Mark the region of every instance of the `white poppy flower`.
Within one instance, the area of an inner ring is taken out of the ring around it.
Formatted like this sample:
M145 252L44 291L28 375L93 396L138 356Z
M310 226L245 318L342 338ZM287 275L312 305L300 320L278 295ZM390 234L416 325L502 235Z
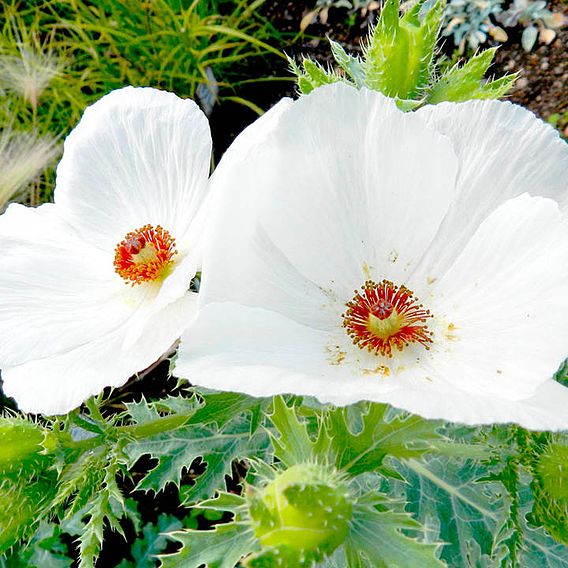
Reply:
M63 157L58 167L54 204L46 204L34 209L12 204L0 220L0 364L5 393L15 398L21 410L53 414L67 412L107 386L117 386L158 359L177 339L196 309L195 295L187 291L198 268L201 225L210 162L211 140L207 120L195 103L155 89L129 87L111 93L86 110L82 120L65 141Z
M262 396L284 393L316 396L320 401L344 405L360 400L385 402L426 417L469 423L518 422L530 428L568 428L568 390L551 378L568 352L568 227L566 219L568 149L554 131L527 111L509 103L486 101L436 105L413 113L401 113L393 102L377 93L334 84L293 102L285 101L236 140L213 177L215 214L204 260L199 316L182 340L176 373L198 385Z

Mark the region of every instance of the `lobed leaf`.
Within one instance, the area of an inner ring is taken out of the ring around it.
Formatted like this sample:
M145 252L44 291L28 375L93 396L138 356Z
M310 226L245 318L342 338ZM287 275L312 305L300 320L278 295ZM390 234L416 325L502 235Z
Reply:
M436 556L439 544L423 543L403 533L409 529L420 529L419 525L408 515L389 511L379 511L371 504L359 503L354 508L354 515L351 529L346 544L346 566L355 567L377 567L382 568L419 566L423 568L441 568L445 566Z
M208 568L233 568L237 565L241 558L254 550L256 546L253 540L252 530L237 523L230 523L219 525L212 530L203 531L191 530L176 531L169 534L168 537L182 544L182 548L174 554L160 556L161 568L199 568L204 565Z
M330 440L331 447L335 455L335 464L337 468L354 475L369 471L379 471L387 455L398 458L407 458L420 455L432 448L435 444L443 439L438 430L441 423L423 419L418 416L401 413L394 414L388 405L373 403L368 403L363 411L361 429L357 432L353 431L349 420L347 408L339 408L330 412L326 422L326 435Z
M399 485L401 496L408 502L407 509L422 524L429 530L431 540L438 540L446 543L442 549L441 558L451 567L485 565L494 554L496 545L502 538L498 531L505 525L509 515L509 501L502 484L497 481L479 481L488 473L485 465L472 460L446 459L441 456L430 456L420 461L413 459L395 464L396 470L405 478L405 483Z

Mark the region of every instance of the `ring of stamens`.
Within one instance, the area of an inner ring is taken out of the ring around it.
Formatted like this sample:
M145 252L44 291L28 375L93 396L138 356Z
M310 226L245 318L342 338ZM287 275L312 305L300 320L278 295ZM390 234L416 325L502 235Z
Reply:
M398 286L387 280L383 280L378 284L368 279L360 290L356 290L353 299L346 303L347 310L342 314L343 326L355 345L378 355L392 357L394 348L400 351L412 343L419 343L427 349L432 341L432 332L428 329L427 322L432 316L429 310L425 309L414 296L413 292L403 285Z
M146 225L128 233L115 249L114 267L116 272L128 283L135 285L157 280L164 277L173 262L173 258L177 253L175 241L168 231L160 226Z

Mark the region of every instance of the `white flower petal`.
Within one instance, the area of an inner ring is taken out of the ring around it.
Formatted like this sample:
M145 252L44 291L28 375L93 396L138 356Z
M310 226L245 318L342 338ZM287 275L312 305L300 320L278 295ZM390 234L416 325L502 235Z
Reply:
M360 400L384 401L428 417L468 422L515 421L532 428L562 428L565 418L546 415L555 405L543 399L542 388L550 392L550 378L564 357L568 336L562 325L568 318L568 295L562 293L568 278L568 234L565 220L553 201L523 196L504 205L486 174L508 157L493 131L484 136L475 125L471 149L439 126L427 112L404 115L378 94L334 84L287 106L266 129L257 131L258 142L218 168L214 178L215 197L223 207L215 208L202 288L201 313L182 343L176 373L196 384L260 396L283 393L317 396L319 400L343 405ZM435 315L435 342L429 352L416 344L404 350L407 356L384 371L383 365L368 370L368 361L352 343L346 349L340 309L366 278L407 283ZM532 151L537 157L551 140L548 129ZM514 119L509 116L513 131L528 116L523 112ZM566 177L552 192L560 200ZM474 156L485 151L489 166ZM468 399L474 400L468 413L462 410ZM507 198L523 193L509 187ZM565 151L556 146L553 151L562 159ZM542 128L533 117L528 127ZM476 167L485 182L477 184ZM420 120L430 119L430 131ZM532 171L542 167L532 159Z
M141 326L138 341L134 344L125 344L131 326L126 325L111 333L89 342L65 353L2 369L3 388L7 395L15 398L21 411L49 414L63 414L78 406L91 395L97 394L108 386L116 387L122 385L135 373L143 370L153 363L174 343L193 316L196 305L195 295L189 294L169 305L164 311L136 324Z
M432 311L436 317L444 317L447 324L452 324L449 342L441 335L436 339L444 352L435 363L437 370L451 383L468 392L491 394L510 399L520 399L531 395L538 385L551 377L568 353L568 297L566 284L568 280L568 225L556 202L545 198L534 198L524 195L506 202L485 220L434 291Z
M467 392L439 378L435 380L424 380L418 372L413 378L404 376L388 378L358 375L342 365L330 365L330 353L324 351L329 335L295 323L274 312L227 303L209 305L200 311L196 323L184 333L176 362L175 375L187 379L193 384L220 390L242 392L259 397L271 396L277 394L292 394L317 397L321 402L342 406L364 400L387 403L430 419L441 419L469 424L516 422L527 428L556 430L568 428L568 389L551 380L542 383L531 397L521 400L513 400Z
M113 273L113 257L85 242L58 216L56 206L47 204L35 209L13 204L0 219L0 366L4 367L66 351L112 332L135 313L144 299L143 290L129 287Z
M416 385L413 389L399 389L385 394L382 401L429 419L440 419L468 424L515 423L532 430L568 430L568 389L551 379L540 385L531 397L520 400L508 400L493 396L474 395L444 383Z
M127 87L109 94L87 109L78 125L65 141L63 157L57 170L55 201L60 212L87 241L107 251L112 251L128 232L147 224L162 225L178 242L183 242L192 222L204 198L210 162L211 140L207 119L193 101L180 99L173 94L152 89Z
M435 234L453 196L457 161L448 140L427 128L419 116L401 113L392 102L378 93L336 84L321 88L280 110L277 120L256 131L257 144L248 144L236 159L222 160L213 178L213 189L222 207L216 207L212 220L213 241L204 268L203 301L233 301L275 309L304 323L306 310L300 296L325 298L328 290L345 299L371 275L403 281L409 268L422 254Z
M176 361L175 374L195 384L217 389L242 392L256 396L268 396L281 393L293 393L315 396L323 400L330 393L336 392L349 399L360 400L372 393L378 394L396 388L396 384L388 381L382 381L362 375L355 375L351 367L337 364L337 354L334 350L333 338L328 333L302 325L275 312L227 302L210 304L200 309L196 321L184 332Z
M551 198L559 202L563 210L568 206L568 147L560 138L557 131L522 107L505 102L487 100L458 103L445 103L423 108L416 112L433 128L450 139L459 160L459 170L457 180L457 198L449 213L420 270L423 276L426 269L440 273L449 266L485 217L499 205L505 201L526 192Z

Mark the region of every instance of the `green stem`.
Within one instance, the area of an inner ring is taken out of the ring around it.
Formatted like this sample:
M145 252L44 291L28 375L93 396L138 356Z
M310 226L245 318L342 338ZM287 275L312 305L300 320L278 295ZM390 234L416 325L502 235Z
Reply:
M147 423L123 426L116 427L116 433L128 435L136 439L147 438L162 433L167 432L182 426L189 421L195 413L194 408L190 412L170 415L158 418ZM84 440L72 441L66 444L69 449L83 451L87 451L104 444L109 437L103 433L96 436Z
M133 437L138 439L152 436L178 428L188 422L195 413L195 409L192 409L190 412L165 416L143 424L130 425L118 427L117 430L122 433L126 433Z

